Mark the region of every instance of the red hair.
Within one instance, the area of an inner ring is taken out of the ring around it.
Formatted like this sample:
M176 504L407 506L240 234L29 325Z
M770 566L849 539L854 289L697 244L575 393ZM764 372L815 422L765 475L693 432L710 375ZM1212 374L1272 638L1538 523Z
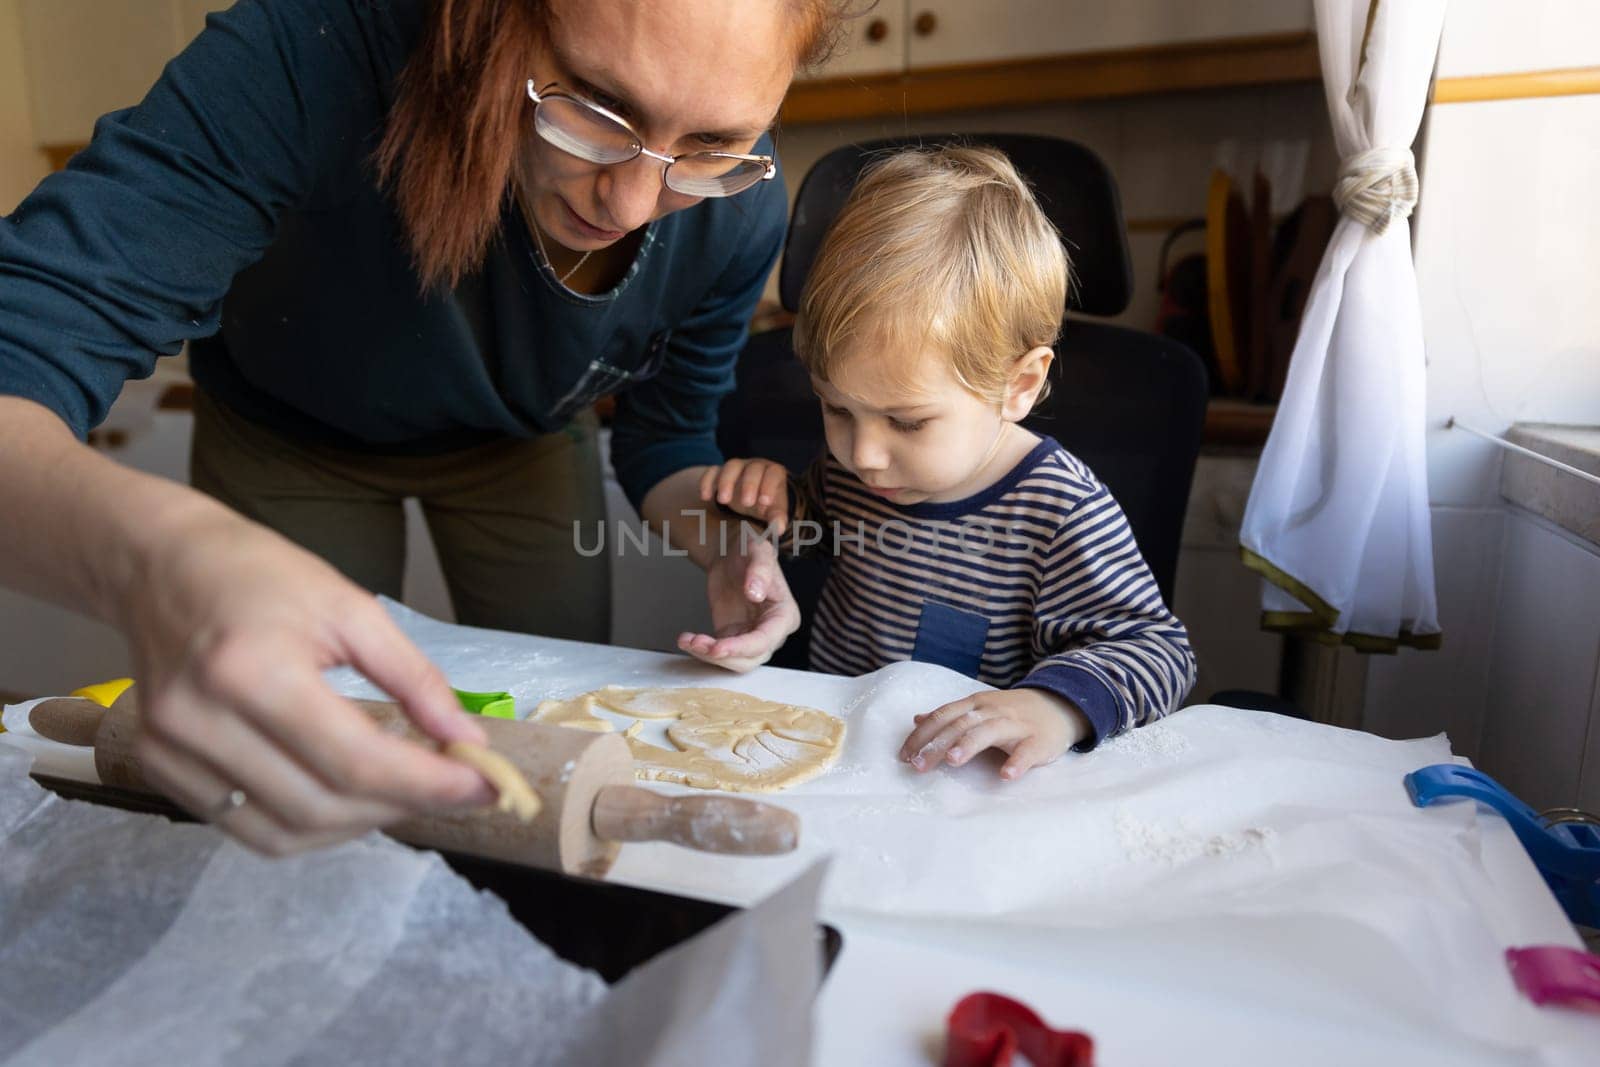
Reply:
M522 90L546 26L546 0L432 0L421 40L398 80L396 99L374 159L380 184L392 191L423 288L452 285L479 266L498 228L520 144L530 134L528 104ZM800 67L811 66L825 58L844 19L849 0L788 0L797 14L796 36Z

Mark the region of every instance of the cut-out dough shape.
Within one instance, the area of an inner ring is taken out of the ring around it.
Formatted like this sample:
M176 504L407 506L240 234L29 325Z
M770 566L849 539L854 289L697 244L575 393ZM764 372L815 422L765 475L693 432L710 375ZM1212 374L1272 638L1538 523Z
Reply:
M632 689L610 686L566 700L541 702L531 718L535 721L605 732L613 730L611 722L593 713L595 707L640 719L671 720L666 733L677 749L667 749L638 739L632 727L626 732L640 778L674 782L699 788L768 793L797 785L822 773L838 759L845 732L845 721L815 709L768 700L735 691L711 688L662 688Z
M544 724L570 727L595 732L614 732L614 726L610 721L593 714L596 693L588 693L571 699L545 701L538 705L530 719Z

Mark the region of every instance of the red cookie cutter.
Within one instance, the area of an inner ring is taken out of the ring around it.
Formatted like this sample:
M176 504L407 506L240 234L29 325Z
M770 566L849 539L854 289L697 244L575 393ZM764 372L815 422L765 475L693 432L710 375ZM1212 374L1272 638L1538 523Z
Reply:
M1093 1041L1082 1032L1054 1030L1026 1004L997 993L979 992L962 997L949 1014L944 1067L1010 1067L1017 1052L1021 1052L1034 1067L1093 1067Z
M1578 949L1564 946L1539 946L1507 949L1505 956L1515 983L1525 996L1539 1006L1556 1005L1600 1012L1600 957Z

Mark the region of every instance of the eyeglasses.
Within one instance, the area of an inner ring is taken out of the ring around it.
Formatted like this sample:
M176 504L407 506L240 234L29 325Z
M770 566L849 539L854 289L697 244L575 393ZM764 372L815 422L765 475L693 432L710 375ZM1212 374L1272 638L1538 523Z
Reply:
M562 151L592 163L610 165L625 163L642 155L664 162L663 181L667 188L684 195L699 197L728 197L743 191L759 182L776 177L776 167L771 156L704 151L678 156L659 153L644 147L640 136L619 116L595 104L562 92L538 91L532 78L527 81L527 94L535 106L535 129L542 139Z

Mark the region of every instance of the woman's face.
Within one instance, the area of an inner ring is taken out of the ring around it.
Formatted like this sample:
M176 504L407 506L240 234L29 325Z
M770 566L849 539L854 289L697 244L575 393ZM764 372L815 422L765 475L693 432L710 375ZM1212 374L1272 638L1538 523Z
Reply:
M794 73L796 46L787 0L558 0L550 5L549 35L540 50L539 70L528 72L540 89L557 82L558 89L589 100L625 118L651 150L675 156L701 151L747 153L772 123ZM607 247L652 220L699 201L665 188L662 162L644 156L616 165L596 165L561 151L533 135L530 174L532 210L543 233L571 250L590 251Z

